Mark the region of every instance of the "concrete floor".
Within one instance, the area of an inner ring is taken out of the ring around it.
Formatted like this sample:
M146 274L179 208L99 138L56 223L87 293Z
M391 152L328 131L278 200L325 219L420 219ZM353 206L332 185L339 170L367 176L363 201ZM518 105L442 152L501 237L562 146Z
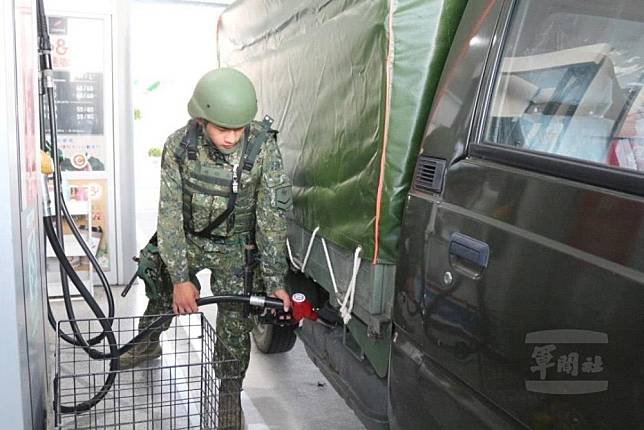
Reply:
M244 383L242 395L242 404L246 419L247 428L252 430L273 429L326 429L342 430L365 429L354 414L337 394L327 380L311 362L307 356L299 339L292 351L282 354L264 355L253 347L250 364ZM114 287L117 316L132 316L142 314L147 302L142 284L135 286L124 300L120 295L121 287ZM64 307L62 301L52 301L52 309L57 319L64 319ZM216 317L216 306L208 306L200 309L213 325ZM79 318L90 313L82 301L75 300L75 311ZM201 292L208 291L208 272L200 273L200 281L204 287ZM100 302L104 302L104 294L100 288L96 288L95 293ZM50 338L51 352L55 351L55 335L52 329ZM52 358L50 364L53 370L54 363ZM55 373L52 369L51 376Z

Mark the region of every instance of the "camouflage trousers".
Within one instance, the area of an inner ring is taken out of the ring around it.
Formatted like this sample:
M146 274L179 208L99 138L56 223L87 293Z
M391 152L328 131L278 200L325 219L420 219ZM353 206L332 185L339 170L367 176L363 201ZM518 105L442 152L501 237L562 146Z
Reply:
M197 288L202 290L196 274L204 269L211 269L210 284L213 295L231 294L244 294L244 268L245 264L244 247L244 239L243 235L239 235L220 243L209 243L206 249L193 243L189 239L187 250L190 280ZM239 360L239 374L242 380L248 367L251 346L250 341L250 333L253 325L251 319L244 316L242 304L218 304L216 327L217 342L215 346L216 351L225 347L233 356ZM156 285L146 282L146 295L149 301L143 317L139 320L139 330L143 329L156 320L153 316L165 313L172 309L173 295L173 285L164 263L162 265ZM169 328L171 320L150 335L150 339L154 341L158 340L161 333ZM203 239L198 242L203 243Z

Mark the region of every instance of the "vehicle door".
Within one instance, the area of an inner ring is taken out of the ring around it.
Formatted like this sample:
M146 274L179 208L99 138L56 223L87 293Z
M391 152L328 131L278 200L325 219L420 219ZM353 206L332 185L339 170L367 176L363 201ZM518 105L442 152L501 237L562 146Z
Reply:
M472 116L464 144L444 131L450 124L439 122L448 116L438 113L429 128L417 168L415 182L405 216L415 216L422 224L422 274L423 352L430 365L447 372L468 389L527 426L535 428L627 428L644 426L644 179L644 9L640 0L518 0L508 1L491 46ZM421 180L426 165L443 162L446 169L439 189L424 191ZM443 93L459 82L443 83ZM463 102L459 112L471 112ZM403 230L403 241L411 235Z

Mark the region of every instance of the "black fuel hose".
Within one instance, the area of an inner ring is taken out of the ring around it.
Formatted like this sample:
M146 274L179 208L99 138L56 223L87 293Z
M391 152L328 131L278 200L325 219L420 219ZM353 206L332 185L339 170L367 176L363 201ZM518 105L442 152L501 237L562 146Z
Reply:
M262 296L244 295L217 295L198 299L196 300L197 306L201 306L222 303L237 303L264 308L279 309L283 309L283 301L280 299ZM172 311L160 316L147 327L125 345L119 348L119 354L123 354L129 350L135 345L143 341L147 338L149 331L161 327L164 323L176 316Z
M88 258L95 270L105 291L108 308L108 316L111 328L112 323L111 321L115 315L115 306L113 294L109 283L99 263L86 243L73 220L65 202L64 198L61 198L61 207L64 216L72 233ZM95 345L102 341L107 334L103 331L93 338L86 340L87 344L91 345ZM78 346L82 346L82 342L76 342L73 338L59 330L60 336L69 343ZM73 319L73 310L72 308L70 320ZM91 231L87 233L91 236Z
M61 338L72 345L83 347L87 347L95 345L101 342L106 337L106 331L104 330L96 336L87 340L84 339L75 321L76 319L71 301L69 289L68 285L62 284L63 290L63 296L66 306L67 315L72 327L73 338L63 332L58 327L58 333ZM71 264L64 264L59 255L63 256L66 263L68 262L63 249L53 227L51 217L43 217L43 224L45 228L47 238L52 246L57 257L61 263L62 270L65 275L69 277L80 292L79 283L84 287L83 281L78 277ZM114 301L109 284L104 284L108 301L108 308L109 310L107 320L110 332L115 313ZM91 252L84 241L73 222L68 224L86 254L92 257ZM101 315L96 314L95 309L100 309L98 304L89 291L89 300L83 294L83 297L94 313L96 317L105 317L101 309ZM48 309L48 319L53 328L56 330L56 322L48 299L47 303ZM60 254L55 251L60 248ZM64 211L68 213L64 205Z
M106 291L108 302L108 316L113 319L115 313L113 296L109 285L98 263L85 243L72 218L68 211L60 190L60 169L57 155L53 155L54 168L57 173L54 175L55 209L56 228L48 238L53 248L56 241L60 246L64 254L61 211L63 212L72 232L95 268L98 267L97 272ZM65 271L61 260L61 283L66 312L69 320L75 320L75 317L69 291L69 285L67 276L71 276L73 269L70 265ZM61 337L66 341L72 344L79 346L87 345L87 341L81 337L80 331L75 329L75 323L72 327L74 338L61 332ZM53 94L53 88L47 88L47 93L49 104L51 130L55 130ZM51 132L53 153L57 154L56 132ZM55 330L55 320L49 306L48 309L48 320ZM96 344L104 338L105 334L101 333L96 337L88 341L92 344ZM52 222L50 217L44 217L44 223Z
M53 246L57 241L64 252L61 210L73 234L94 268L106 292L110 330L115 311L113 295L110 286L100 265L83 239L69 212L61 192L61 183L56 130L56 121L51 56L51 45L42 0L37 0L38 47L40 60L39 64L41 72L39 90L40 99L39 108L39 116L44 129L45 104L47 105L49 112L49 128L51 139L51 153L54 166L54 191L56 228L55 229L56 235L47 236ZM84 340L74 322L72 329L74 337L62 332L58 333L66 342L78 346L96 345L104 339L106 335L105 331L88 340ZM65 270L61 261L60 274L66 313L70 321L76 320L70 298L67 274L71 276L70 270ZM47 304L48 320L53 329L56 330L56 322L48 300ZM40 141L41 149L45 149L46 143L45 134L43 129ZM50 218L44 217L44 223L51 222ZM69 264L69 268L73 273L73 268Z
M51 141L51 153L54 170L54 178L55 226L56 238L61 240L60 245L64 250L63 232L61 210L60 170L56 129L57 131L55 108L51 54L51 45L42 0L37 0L37 24L40 82L39 88L41 93L40 102L42 106L39 111L42 128L41 146L44 145L44 116L46 103L49 114L49 129ZM74 318L68 291L68 280L61 261L60 270L60 276L66 310L69 318ZM55 321L52 314L48 311L48 320L55 330ZM78 343L82 341L74 332ZM49 238L51 242L53 247L53 238Z
M119 366L119 353L117 341L109 321L105 317L105 315L72 267L67 259L63 249L57 241L51 219L47 219L44 223L45 233L51 242L55 253L61 264L68 273L70 278L93 312L97 316L98 321L107 337L110 353L106 355L85 345L81 347L93 358L101 357L110 359L110 372L102 388L90 400L81 403L72 407L67 407L61 406L60 410L65 413L86 411L90 409L103 399L107 394L113 385ZM54 388L57 393L58 378L58 374L54 381ZM73 328L76 321L70 321ZM72 329L76 333L77 327Z

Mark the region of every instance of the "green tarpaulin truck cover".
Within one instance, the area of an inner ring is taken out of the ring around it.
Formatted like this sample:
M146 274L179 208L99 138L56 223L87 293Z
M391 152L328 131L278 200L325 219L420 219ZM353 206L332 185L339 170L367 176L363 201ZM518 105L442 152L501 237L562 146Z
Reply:
M217 44L219 64L238 68L250 76L257 88L260 113L271 114L280 133L278 141L293 182L295 222L311 231L319 226L319 235L349 251L362 246L362 256L376 263L395 264L403 207L435 89L453 36L465 5L465 0L355 0L351 1L315 0L240 0L226 9L218 21Z

